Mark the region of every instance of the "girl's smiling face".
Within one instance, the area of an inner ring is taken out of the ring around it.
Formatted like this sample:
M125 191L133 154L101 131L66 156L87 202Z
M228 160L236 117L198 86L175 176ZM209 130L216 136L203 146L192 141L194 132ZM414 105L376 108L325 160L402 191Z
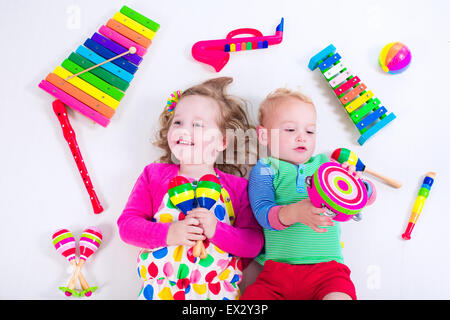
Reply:
M220 108L216 101L211 98L198 95L191 95L180 100L175 107L174 114L167 136L169 147L173 155L183 164L214 164L218 156L226 147L226 143L218 124L220 120Z

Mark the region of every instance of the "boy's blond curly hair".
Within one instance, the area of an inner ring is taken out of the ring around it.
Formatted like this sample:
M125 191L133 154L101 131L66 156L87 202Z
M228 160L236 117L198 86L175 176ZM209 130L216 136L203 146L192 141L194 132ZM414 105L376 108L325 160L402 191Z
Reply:
M258 124L263 125L268 116L279 103L285 99L290 97L295 98L307 103L314 105L311 99L306 95L302 93L299 89L293 90L286 88L279 88L274 91L268 94L266 98L262 101L259 107L258 114Z

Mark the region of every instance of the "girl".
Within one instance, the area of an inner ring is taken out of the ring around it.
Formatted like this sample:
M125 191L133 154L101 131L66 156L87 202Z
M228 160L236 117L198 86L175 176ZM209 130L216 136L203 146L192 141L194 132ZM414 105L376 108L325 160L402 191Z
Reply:
M118 220L119 232L123 242L142 248L138 258L138 273L143 282L138 298L145 299L235 299L239 297L238 285L241 280L243 267L240 257L253 258L261 251L264 241L262 232L251 211L247 191L246 169L244 164L234 163L237 155L236 149L231 163L225 162L231 157L225 155L226 147L235 148L236 137L229 134L231 130L247 130L251 128L242 101L226 94L226 87L232 82L232 78L223 77L210 80L181 92L175 92L160 117L160 128L155 145L165 151L159 162L147 165L135 184L125 208ZM216 175L221 185L221 197L210 210L195 207L185 215L169 200L168 189L169 181L176 176L183 176L189 180L195 190L198 179L207 174ZM203 258L193 256L193 246L197 240L202 240L207 252Z

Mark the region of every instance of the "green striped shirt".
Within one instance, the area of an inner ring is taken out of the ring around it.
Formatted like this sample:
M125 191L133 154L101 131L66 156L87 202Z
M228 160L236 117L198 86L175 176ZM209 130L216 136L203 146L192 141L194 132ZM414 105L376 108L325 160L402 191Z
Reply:
M282 230L272 230L264 228L265 242L265 252L256 257L256 261L263 265L266 260L270 260L292 264L312 264L334 260L343 264L342 250L340 240L341 231L339 222L335 221L333 226L327 227L328 232L322 233L317 233L309 227L299 222L292 225ZM287 205L309 198L306 189L305 177L313 175L320 165L329 161L328 157L324 154L319 154L311 158L307 163L303 164L295 165L288 162L270 157L266 158L260 160L270 168L271 175L273 179L273 188L275 192L275 201L277 205Z

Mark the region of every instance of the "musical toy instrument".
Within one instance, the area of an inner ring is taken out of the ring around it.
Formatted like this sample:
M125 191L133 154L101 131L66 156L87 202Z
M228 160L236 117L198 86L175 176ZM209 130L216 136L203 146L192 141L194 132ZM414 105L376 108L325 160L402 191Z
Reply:
M92 226L85 229L82 234L79 242L80 256L79 261L67 287L68 290L73 290L76 284L76 280L81 272L81 269L86 261L92 254L96 252L100 245L102 240L102 233L100 229Z
M176 176L169 181L168 190L169 199L172 203L174 205L186 215L189 210L190 212L193 208L195 194L192 186L188 179L182 176Z
M357 141L361 145L396 118L395 113L388 113L386 107L382 106L380 100L376 97L372 91L367 89L367 87L354 72L348 69L346 65L342 63L340 54L336 52L336 48L331 44L311 58L308 65L310 70L314 70L318 67L322 74L341 102L360 134L361 134Z
M399 188L403 185L399 182L389 177L383 175L371 169L366 167L366 166L359 158L355 153L348 149L344 148L339 148L334 150L331 156L331 158L338 162L342 164L342 163L346 162L350 165L354 165L357 171L361 171L369 174L383 181L389 185L395 188Z
M310 199L313 205L318 208L325 207L327 211L326 215L330 216L337 221L347 221L355 217L365 206L368 200L368 194L364 183L360 180L349 174L347 170L343 168L340 164L332 162L326 162L320 166L312 176L306 177L307 191Z
M57 99L53 105L66 137L66 125L70 125L64 105L68 106L104 127L108 126L110 121L130 84L149 47L160 25L125 5L112 18L73 52L43 80L39 83L39 87ZM103 209L98 201L86 170L79 169L94 208L94 213L100 213ZM76 146L77 154L75 160L78 166L80 162L84 166L78 146ZM69 146L73 149L73 138L68 141ZM71 135L75 138L74 130L70 126Z
M280 23L276 28L275 35L267 36L263 36L261 32L252 28L243 28L234 30L228 33L225 39L200 41L194 44L191 51L193 58L200 62L211 65L218 73L228 63L230 56L230 52L269 48L267 47L281 43L283 38L284 18L282 18ZM239 35L253 35L250 37L235 37Z
M422 185L419 190L418 195L415 201L408 224L405 231L401 237L405 240L411 240L411 234L416 223L420 215L426 200L428 198L431 187L433 184L436 174L435 172L428 172L425 177Z
M220 183L218 179L215 175L211 174L206 174L199 179L195 193L196 198L198 203L200 207L210 210L214 205L220 197L221 193L221 187ZM203 259L207 257L206 250L204 246L203 241L198 240L194 246L193 251L193 256Z
M102 213L103 209L96 194L83 159L83 158L76 139L76 135L70 123L65 106L60 100L56 100L52 102L53 110L59 121L63 132L64 137L71 151L73 157L77 166L79 172L88 193L95 214Z
M76 269L77 264L76 259L76 243L75 239L73 235L69 230L65 229L58 229L52 236L52 241L55 248L58 253L65 257L68 262ZM84 295L88 297L98 288L96 287L89 287L89 286L85 278L81 272L77 275L83 290L81 294L80 294L74 290L71 290L65 287L59 287L64 292L66 296L82 296Z

